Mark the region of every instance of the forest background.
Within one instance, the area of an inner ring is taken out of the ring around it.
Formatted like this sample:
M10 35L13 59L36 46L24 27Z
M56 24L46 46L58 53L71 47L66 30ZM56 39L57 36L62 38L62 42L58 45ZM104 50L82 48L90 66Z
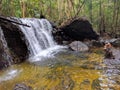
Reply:
M27 17L31 18L35 17L36 18L40 18L40 14L45 15L46 18L56 23L57 25L61 25L61 23L68 19L74 18L77 17L84 17L88 19L91 23L93 26L94 30L101 34L102 32L106 32L113 36L113 37L117 37L120 36L120 0L0 0L0 15L4 16L8 16L24 18Z

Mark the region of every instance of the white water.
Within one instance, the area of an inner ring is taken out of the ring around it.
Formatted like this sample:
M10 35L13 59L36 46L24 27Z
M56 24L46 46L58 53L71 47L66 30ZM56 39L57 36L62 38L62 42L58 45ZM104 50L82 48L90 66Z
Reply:
M37 19L33 18L35 19L18 19L21 23L29 25L31 27L21 26L20 24L19 28L20 27L22 31L25 36L26 42L28 46L30 53L30 59L29 57L30 62L40 61L44 59L42 58L49 58L54 57L55 54L61 50L63 49L61 48L65 48L65 47L57 45L53 39L51 31L52 31L52 27L50 23L45 19ZM11 68L11 69L4 72L3 75L0 76L0 82L1 82L5 81L10 80L16 77L21 71L16 70ZM0 27L0 41L2 41L3 45L5 51L8 50L8 49L6 41L4 37L3 31L2 31ZM11 57L7 53L8 51L4 55L7 60L10 60Z
M4 72L3 73L0 77L0 83L4 81L10 80L16 77L22 70L19 70L19 71L16 69L11 68L11 69L8 70Z
M40 19L32 18L34 19L27 18L25 19L20 19L20 22L26 24L30 26L31 27L21 26L20 24L20 27L22 31L25 36L26 40L28 44L28 47L30 52L30 56L29 60L32 61L37 61L41 60L42 57L53 57L55 53L56 53L63 48L62 46L58 46L53 39L52 34L52 27L48 20L44 19Z

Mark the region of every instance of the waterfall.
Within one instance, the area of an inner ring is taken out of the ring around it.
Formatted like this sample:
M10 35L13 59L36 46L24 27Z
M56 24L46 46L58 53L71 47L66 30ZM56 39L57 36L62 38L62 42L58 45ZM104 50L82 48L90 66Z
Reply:
M31 58L35 60L32 61L40 60L41 57L50 57L54 55L57 51L59 51L60 48L64 48L62 46L58 46L54 40L53 41L52 32L52 27L48 20L44 19L29 18L21 19L23 18L19 19L19 22L29 25L31 27L21 26L22 25L18 26L22 29L21 30L25 36L25 38L27 42L28 48L30 52L30 56L29 54L30 60Z
M1 43L0 49L1 47L3 51L2 54L3 59L8 60L8 61L10 65L12 61L12 57L10 55L8 46L4 36L2 28L0 26L0 45Z

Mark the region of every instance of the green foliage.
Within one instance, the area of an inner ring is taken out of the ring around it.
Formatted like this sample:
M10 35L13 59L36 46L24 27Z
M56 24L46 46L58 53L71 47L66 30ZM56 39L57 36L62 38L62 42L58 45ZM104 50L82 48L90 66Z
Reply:
M7 16L24 17L40 17L41 11L42 13L42 14L46 16L49 20L55 21L59 24L67 19L74 17L76 14L77 12L79 17L84 16L88 18L94 26L95 30L100 31L105 29L106 31L113 32L118 32L119 27L120 28L118 24L120 23L120 0L2 0L2 2L0 5L2 5L1 12L1 14ZM82 7L82 3L85 1L84 5ZM80 8L80 12L79 10Z

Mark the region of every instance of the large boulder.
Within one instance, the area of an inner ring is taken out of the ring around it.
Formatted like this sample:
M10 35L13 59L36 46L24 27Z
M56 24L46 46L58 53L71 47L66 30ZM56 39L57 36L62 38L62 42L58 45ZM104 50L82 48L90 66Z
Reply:
M1 27L4 34L5 39L6 41L11 54L14 60L16 60L16 58L20 60L22 60L18 62L20 62L24 60L27 58L28 54L28 50L27 46L25 42L23 33L22 33L17 25L12 23L13 22L9 22L5 20L1 20L0 18L0 27Z
M69 39L83 41L85 39L93 40L91 39L96 40L97 40L99 36L97 34L93 29L92 26L88 20L83 18L79 18L77 19L72 20L69 24L68 24L60 27L63 39L67 39L65 40Z

